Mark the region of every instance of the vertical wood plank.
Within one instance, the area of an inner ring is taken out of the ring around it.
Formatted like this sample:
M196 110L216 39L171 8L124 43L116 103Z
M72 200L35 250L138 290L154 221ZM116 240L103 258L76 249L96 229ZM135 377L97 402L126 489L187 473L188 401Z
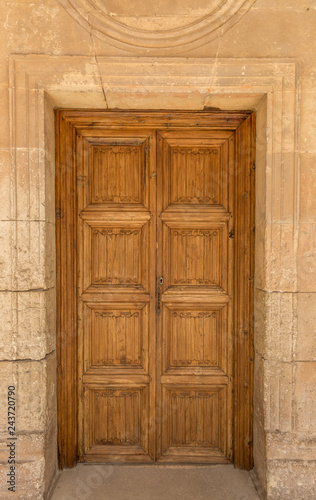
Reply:
M78 406L77 393L77 320L76 297L76 199L74 191L76 171L73 153L74 149L75 133L71 124L65 120L58 110L56 116L56 249L57 271L57 381L58 403L58 438L59 464L60 468L73 466L77 460L77 410Z
M254 284L254 191L255 175L255 114L251 114L240 126L236 131L236 138L235 177L236 181L235 202L235 240L236 244L235 271L236 275L235 284L235 401L234 409L235 415L235 426L234 433L235 437L234 462L236 467L250 470L253 466L253 442L252 438L253 430L253 358L254 354L253 347L253 306Z

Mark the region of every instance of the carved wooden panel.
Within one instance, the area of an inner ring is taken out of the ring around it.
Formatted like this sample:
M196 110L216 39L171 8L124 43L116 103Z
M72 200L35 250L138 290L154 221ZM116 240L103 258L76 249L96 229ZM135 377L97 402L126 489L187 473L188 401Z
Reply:
M168 393L170 409L169 418L169 446L193 446L191 447L206 446L210 447L214 446L219 447L219 391L214 392L198 390L171 390Z
M93 227L92 232L92 284L125 285L142 284L142 268L146 268L146 263L143 262L144 255L143 248L143 244L148 238L147 226L136 228L117 227Z
M220 156L217 148L187 147L172 147L170 151L170 203L175 204L185 203L192 204L218 204L220 200Z
M144 154L143 147L139 145L132 146L122 144L120 145L110 145L94 146L92 153L92 166L91 193L92 203L129 203L134 204L143 202L144 194L142 187L144 173L144 165L143 158Z
M148 323L149 317L148 305L140 304L133 304L119 303L114 305L110 304L103 305L87 304L87 308L83 320L85 324L84 350L86 354L87 365L87 369L93 367L128 366L132 367L137 366L148 369Z
M176 206L180 209L182 205L202 207L216 205L222 205L227 206L228 172L228 163L234 161L229 152L229 140L233 140L231 132L223 131L200 131L199 136L195 130L190 130L190 134L184 134L174 131L160 133L158 139L160 150L159 156L162 161L162 168L161 175L163 180L164 188L162 195L162 205L164 209Z
M140 312L118 311L113 310L112 312L94 311L94 320L92 324L92 336L91 340L93 348L92 353L92 365L113 365L122 364L141 365L141 353L140 349L141 341L139 320Z
M193 227L184 229L179 227L175 228L170 228L168 241L170 246L170 276L167 282L171 285L206 285L210 286L214 285L221 286L222 276L221 277L222 258L226 258L223 254L222 234L222 228L197 228Z
M92 445L131 445L140 444L140 427L139 429L141 391L133 389L113 390L115 389L105 389L92 391L93 395L91 403L91 410L93 407L93 413L91 413L92 425L93 432Z
M72 466L78 457L83 462L131 462L234 463L240 467L251 468L252 389L253 209L254 117L248 113L220 113L76 111L57 112L57 208L61 218L57 220L59 331L59 447L62 465Z
M221 330L221 312L209 310L178 310L170 311L168 321L169 331L167 337L170 343L169 350L169 367L182 366L218 366L218 358Z
M227 426L229 422L225 417L227 410L227 387L220 386L210 387L206 390L202 387L167 387L163 391L163 395L165 415L162 438L162 461L168 462L176 460L180 462L195 461L202 463L206 462L229 463L231 456L231 451L227 451Z

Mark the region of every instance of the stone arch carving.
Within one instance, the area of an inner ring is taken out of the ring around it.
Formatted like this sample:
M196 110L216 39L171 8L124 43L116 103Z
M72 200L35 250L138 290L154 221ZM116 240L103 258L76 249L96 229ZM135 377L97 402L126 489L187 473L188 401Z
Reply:
M199 47L221 36L229 29L240 20L243 15L249 10L256 0L214 0L209 2L207 9L199 9L199 6L191 8L190 12L189 21L172 28L166 26L163 20L167 16L162 16L159 28L155 22L158 14L147 15L147 25L143 24L141 19L135 23L126 22L122 16L118 16L106 6L112 3L105 0L59 0L59 2L76 21L91 34L113 46L138 54L147 55L173 55ZM180 19L183 14L182 4L177 14Z

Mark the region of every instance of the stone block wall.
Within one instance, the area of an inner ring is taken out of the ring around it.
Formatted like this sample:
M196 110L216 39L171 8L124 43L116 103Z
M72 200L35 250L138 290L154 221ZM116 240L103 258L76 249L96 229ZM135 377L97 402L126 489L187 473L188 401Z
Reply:
M0 199L0 322L1 326L0 376L0 498L7 499L7 387L14 384L17 389L17 499L46 499L57 473L56 440L55 264L54 157L54 107L165 109L202 109L206 106L228 109L253 109L257 111L256 243L254 445L255 469L263 496L269 499L313 500L316 496L316 330L315 324L316 290L315 230L316 226L316 42L315 34L316 6L309 0L261 0L242 2L220 1L208 2L216 8L226 9L226 26L209 19L199 46L185 30L171 53L167 45L159 49L152 40L139 42L139 48L131 47L125 35L115 43L93 26L94 19L90 11L90 24L71 10L66 0L35 0L31 3L19 0L1 3L0 60L0 164L1 168ZM159 21L140 11L139 3L131 1L125 16L120 12L120 20L132 26L136 38L137 23L145 22L149 31L165 21L162 16ZM182 25L198 18L184 1ZM76 0L73 4L84 8L88 2ZM115 4L103 0L103 5L115 10ZM201 0L199 9L207 9L206 3ZM132 8L143 17L131 16ZM153 50L143 46L152 42Z

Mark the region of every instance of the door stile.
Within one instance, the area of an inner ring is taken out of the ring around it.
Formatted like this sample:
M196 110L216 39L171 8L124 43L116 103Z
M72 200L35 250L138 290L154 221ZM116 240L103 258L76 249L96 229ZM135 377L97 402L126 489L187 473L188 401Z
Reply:
M76 275L77 271L76 230L77 221L76 212L76 197L72 195L75 183L75 159L73 155L75 134L72 124L61 115L56 114L56 137L58 138L56 152L56 255L57 267L56 271L57 283L57 358L58 438L59 468L70 467L76 464L78 457L78 428L77 409L78 405L77 388L78 384L77 375L77 320Z
M253 372L254 352L253 339L254 319L253 312L254 290L254 241L255 235L254 231L255 225L254 201L255 185L255 139L256 135L255 122L255 115L251 114L236 130L235 167L235 211L236 215L235 232L235 243L236 247L235 260L235 350L234 361L235 365L234 432L234 463L236 467L250 470L253 466L253 406L252 402L253 392Z
M162 453L162 428L163 422L166 417L162 403L162 386L160 381L163 370L163 359L166 348L162 341L162 332L164 315L163 314L163 305L161 301L164 290L164 284L158 284L159 277L163 277L163 257L164 253L162 233L163 232L162 221L160 216L162 209L162 201L164 185L164 180L161 169L163 152L162 145L162 138L158 130L156 136L157 145L156 156L157 182L157 232L156 237L157 259L156 287L156 294L157 298L156 313L157 335L156 379L156 399L155 403L156 413L156 451L155 460L157 461L160 457ZM158 286L160 292L158 296ZM160 312L158 315L158 305Z
M149 403L149 425L148 429L149 437L149 454L152 460L156 461L157 450L156 437L156 393L157 389L156 376L157 341L156 300L156 287L157 265L157 248L156 244L157 230L157 167L156 148L157 136L156 131L151 131L148 154L149 158L149 175L148 177L150 185L150 208L152 220L151 219L150 242L150 252L152 264L150 271L150 307L149 344L149 353L148 357L149 361L150 390Z

